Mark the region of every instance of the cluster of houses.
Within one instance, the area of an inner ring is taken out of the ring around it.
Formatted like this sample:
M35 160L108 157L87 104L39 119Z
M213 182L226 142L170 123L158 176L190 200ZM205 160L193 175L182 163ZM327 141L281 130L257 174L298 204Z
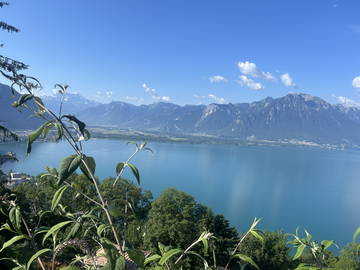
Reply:
M31 180L31 176L27 175L23 173L13 172L6 174L1 171L0 172L0 183L4 185L5 187L10 189L17 185Z

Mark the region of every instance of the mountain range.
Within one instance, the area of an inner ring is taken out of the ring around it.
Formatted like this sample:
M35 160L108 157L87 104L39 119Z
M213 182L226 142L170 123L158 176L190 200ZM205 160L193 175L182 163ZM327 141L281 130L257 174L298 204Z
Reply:
M209 135L223 138L247 140L297 140L308 141L325 144L337 144L360 145L360 108L346 106L339 104L333 105L318 97L302 93L291 93L283 97L277 98L268 97L262 100L250 103L195 105L188 105L182 106L171 103L158 103L137 106L132 104L116 101L106 104L91 101L76 94L68 95L64 104L64 112L74 114L80 119L91 126L97 126L180 135ZM0 105L1 119L9 123L18 121L13 114L9 114L9 109L15 110L3 102L8 100L3 93L7 86L1 85ZM43 97L44 103L51 108L57 106L55 97ZM22 127L22 122L13 126L17 128ZM26 126L31 126L34 120L28 122ZM29 114L24 119L31 119Z

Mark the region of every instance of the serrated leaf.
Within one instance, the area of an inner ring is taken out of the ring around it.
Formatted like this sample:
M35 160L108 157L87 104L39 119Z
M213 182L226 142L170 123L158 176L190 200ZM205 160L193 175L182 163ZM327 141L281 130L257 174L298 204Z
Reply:
M80 164L80 168L83 173L87 178L91 180L91 174L94 175L95 174L96 164L95 159L93 157L83 156L83 160ZM85 162L88 168L89 168L91 173L90 175L89 172L83 162Z
M133 164L129 163L127 163L127 167L128 165L129 167L130 168L138 183L140 186L140 175L138 170Z
M79 166L81 161L81 157L78 155L71 155L62 160L60 165L59 178L58 184L62 184L72 173L74 173Z
M63 186L59 188L55 193L52 199L51 207L51 211L54 211L57 206L59 203L62 197L64 192L65 192L68 187L69 186Z
M33 261L43 254L47 252L51 251L51 249L44 249L37 251L30 259L27 263L26 270L29 270L31 265Z
M237 258L238 258L243 261L248 263L257 269L260 270L256 263L249 257L243 254L236 254L232 257Z
M9 247L15 243L16 242L20 240L25 239L25 235L19 235L15 236L9 240L5 242L0 250L0 252L1 252L8 247Z
M67 225L73 222L74 221L66 221L59 223L50 228L47 232L43 238L42 242L44 245L44 243L48 237L57 232L62 228Z
M166 252L165 253L162 257L159 262L160 265L164 265L171 257L177 254L182 253L182 250L180 249L172 249Z

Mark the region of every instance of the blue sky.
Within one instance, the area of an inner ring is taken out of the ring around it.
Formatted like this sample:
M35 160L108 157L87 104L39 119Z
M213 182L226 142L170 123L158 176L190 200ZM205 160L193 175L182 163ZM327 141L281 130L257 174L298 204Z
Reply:
M0 53L27 62L31 67L27 73L40 79L45 88L45 93L49 93L55 83L68 83L72 91L102 101L120 100L140 104L163 100L181 104L193 104L215 102L247 102L261 99L268 96L277 97L285 95L289 92L304 92L321 97L333 103L346 98L360 102L360 70L360 0L354 0L210 0L108 0L104 1L74 0L51 1L47 0L26 1L12 0L11 5L0 10L2 20L17 26L22 31L17 34L0 33L5 46Z

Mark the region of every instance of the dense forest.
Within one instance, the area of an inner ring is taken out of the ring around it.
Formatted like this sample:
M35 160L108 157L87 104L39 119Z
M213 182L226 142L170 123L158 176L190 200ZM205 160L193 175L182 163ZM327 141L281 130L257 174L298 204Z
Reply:
M196 202L195 198L181 191L174 189L167 189L155 200L150 191L141 190L140 171L131 162L133 156L145 151L153 151L144 143L131 142L135 152L125 161L119 161L115 169L117 178L100 179L96 178L96 159L86 155L86 141L92 137L83 121L63 111L61 102L58 112L53 111L45 106L38 94L41 89L41 84L39 80L25 74L28 65L0 55L0 73L20 95L12 104L14 109L29 110L37 117L42 120L42 124L28 136L27 153L31 156L32 144L38 139L55 136L57 140L66 140L72 148L75 154L64 158L57 168L52 168L28 181L10 189L6 188L6 180L0 186L0 269L25 270L35 269L50 270L60 269L65 270L93 269L110 270L141 269L226 269L261 269L265 270L280 269L360 269L359 245L356 241L360 232L360 228L354 233L354 242L337 251L335 242L331 240L315 241L307 231L293 233L260 231L257 224L262 221L256 218L248 231L238 231L230 226L229 222L224 216L213 213L211 209ZM0 127L2 140L16 140L18 136L6 128L6 123ZM18 32L18 29L2 21L0 27L9 32ZM56 88L61 96L69 89L67 85L56 84ZM123 173L126 169L132 173L135 183L123 178ZM13 160L12 156L1 155L3 163ZM0 171L0 179L6 179L6 174ZM6 7L8 3L0 2L0 7Z

